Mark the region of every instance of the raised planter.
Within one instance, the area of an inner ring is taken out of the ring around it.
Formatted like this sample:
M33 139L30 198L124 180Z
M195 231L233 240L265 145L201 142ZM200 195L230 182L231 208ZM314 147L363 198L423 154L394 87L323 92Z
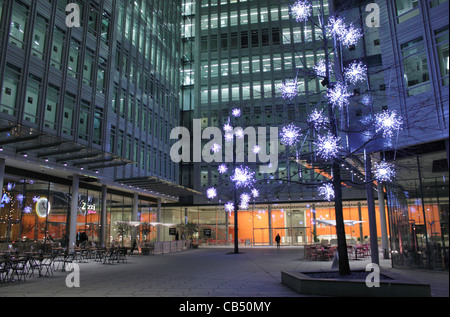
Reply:
M418 284L400 280L388 272L381 272L380 279L380 287L367 287L365 278L359 279L342 278L338 277L337 278L329 277L333 272L281 272L282 284L290 288L300 294L315 296L350 297L431 297L431 289L429 284ZM323 278L319 277L323 274Z

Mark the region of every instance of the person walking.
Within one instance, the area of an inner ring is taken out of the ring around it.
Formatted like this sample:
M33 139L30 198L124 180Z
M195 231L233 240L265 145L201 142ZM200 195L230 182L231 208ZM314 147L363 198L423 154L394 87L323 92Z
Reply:
M277 248L280 248L280 244L281 238L279 234L278 233L275 239L275 240L277 244Z

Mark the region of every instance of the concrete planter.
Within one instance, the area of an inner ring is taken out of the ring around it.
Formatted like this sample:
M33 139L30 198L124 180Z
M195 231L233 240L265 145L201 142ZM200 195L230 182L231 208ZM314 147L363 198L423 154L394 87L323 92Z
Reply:
M294 272L281 272L282 284L290 288L300 294L315 296L350 297L431 297L431 289L429 284L418 284L402 281L393 276L388 273L380 272L385 278L380 281L380 287L375 287L369 288L366 284L365 279L322 278L312 277L302 273Z

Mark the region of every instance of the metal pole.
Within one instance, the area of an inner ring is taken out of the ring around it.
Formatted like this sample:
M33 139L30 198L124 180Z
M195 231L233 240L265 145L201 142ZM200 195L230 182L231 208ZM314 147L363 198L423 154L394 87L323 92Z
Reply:
M107 210L107 187L106 185L102 185L102 198L101 215L101 219L100 238L100 242L101 246L105 247L106 245L106 230Z
M379 182L378 185L378 199L380 218L380 222L382 238L382 243L383 255L384 259L389 259L389 243L387 229L386 213L385 208L385 201L384 188L383 184Z
M71 251L74 251L75 243L76 245L77 223L78 206L79 186L79 175L75 174L73 175L72 186L72 194L71 203L70 218L69 241L69 246L68 246Z
M417 157L418 174L419 178L420 192L421 198L422 208L424 220L425 236L426 244L427 256L427 260L429 268L431 268L431 262L430 255L431 257L430 251L428 238L427 223L426 213L424 201L424 197L422 179L420 162L420 158L418 155Z
M379 265L378 242L377 229L375 208L374 197L374 192L372 178L372 167L370 154L368 154L364 149L365 163L366 186L369 222L370 235L370 239L371 259L372 263Z

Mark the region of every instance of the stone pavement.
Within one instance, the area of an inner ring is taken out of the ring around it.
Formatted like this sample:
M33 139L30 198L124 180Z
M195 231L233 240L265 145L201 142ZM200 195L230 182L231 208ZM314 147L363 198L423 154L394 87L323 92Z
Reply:
M202 247L196 250L191 250L178 253L149 256L128 256L128 262L110 265L93 262L85 263L78 263L80 270L80 288L70 288L66 287L66 279L70 272L56 271L52 277L32 277L21 283L15 282L8 285L0 285L0 297L181 297L185 298L194 297L275 297L279 298L290 297L303 297L281 284L281 271L317 271L330 269L333 262L303 261L303 247L297 247L244 247L240 248L240 254L233 254L233 247ZM381 267L404 277L405 280L422 283L430 283L433 297L449 297L449 285L448 272L434 272L391 269L390 260L381 260ZM369 261L350 261L351 269L364 269Z

